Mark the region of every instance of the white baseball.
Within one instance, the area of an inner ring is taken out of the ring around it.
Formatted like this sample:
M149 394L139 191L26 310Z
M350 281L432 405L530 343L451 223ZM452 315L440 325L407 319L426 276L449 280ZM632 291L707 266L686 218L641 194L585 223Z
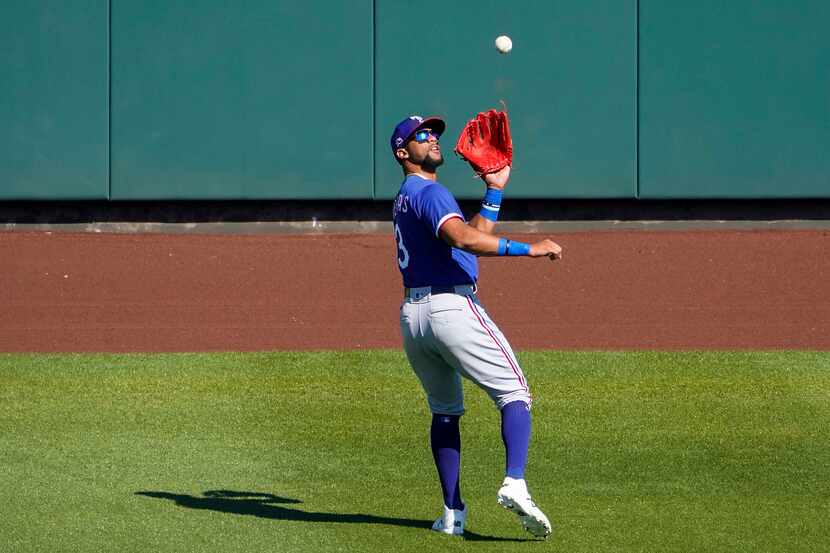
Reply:
M500 35L495 40L495 46L498 51L503 54L506 54L511 51L512 47L512 41L509 36L504 35Z

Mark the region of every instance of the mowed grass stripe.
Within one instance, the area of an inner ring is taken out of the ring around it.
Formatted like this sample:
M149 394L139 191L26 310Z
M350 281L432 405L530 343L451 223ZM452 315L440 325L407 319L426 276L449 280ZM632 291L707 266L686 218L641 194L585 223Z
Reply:
M400 351L358 351L354 352L123 355L0 355L0 486L3 491L0 533L9 551L440 551L453 550L516 551L533 547L553 551L820 551L830 539L830 354L821 352L523 352L518 354L533 391L534 434L527 477L535 498L554 522L554 535L544 543L531 543L514 518L494 503L504 466L498 414L481 390L467 386L467 414L462 419L462 486L471 512L465 541L437 535L426 530L440 509L440 494L428 445L429 417L421 390Z

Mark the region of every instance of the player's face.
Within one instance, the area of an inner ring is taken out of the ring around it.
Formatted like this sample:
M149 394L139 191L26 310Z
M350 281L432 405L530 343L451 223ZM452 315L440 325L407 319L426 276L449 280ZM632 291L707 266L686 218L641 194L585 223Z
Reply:
M413 136L412 140L408 143L407 148L412 162L427 169L433 170L440 166L443 162L443 158L438 140L438 136L432 133L431 129L419 129Z

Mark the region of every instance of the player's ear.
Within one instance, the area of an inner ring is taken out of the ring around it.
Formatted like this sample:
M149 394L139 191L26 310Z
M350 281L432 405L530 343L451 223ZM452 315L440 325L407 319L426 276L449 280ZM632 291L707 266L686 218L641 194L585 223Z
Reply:
M400 148L396 150L395 154L398 160L401 161L409 158L409 155L408 151L404 148Z

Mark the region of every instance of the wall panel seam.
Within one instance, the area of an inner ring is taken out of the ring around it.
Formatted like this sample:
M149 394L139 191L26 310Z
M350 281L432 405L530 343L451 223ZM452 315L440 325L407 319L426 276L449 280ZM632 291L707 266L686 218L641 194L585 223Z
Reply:
M370 163L371 195L372 201L377 200L377 162L375 150L376 142L377 108L376 109L377 85L376 65L377 51L376 53L377 19L376 13L377 7L377 0L371 0L371 35L370 39L371 43L370 54L371 104L370 145Z
M640 35L639 31L640 21L640 0L634 0L635 4L634 33L634 118L634 163L635 199L640 199L640 58L639 54L640 48Z
M113 103L112 98L112 0L108 0L107 5L107 102L107 199L108 201L112 201L112 107Z

